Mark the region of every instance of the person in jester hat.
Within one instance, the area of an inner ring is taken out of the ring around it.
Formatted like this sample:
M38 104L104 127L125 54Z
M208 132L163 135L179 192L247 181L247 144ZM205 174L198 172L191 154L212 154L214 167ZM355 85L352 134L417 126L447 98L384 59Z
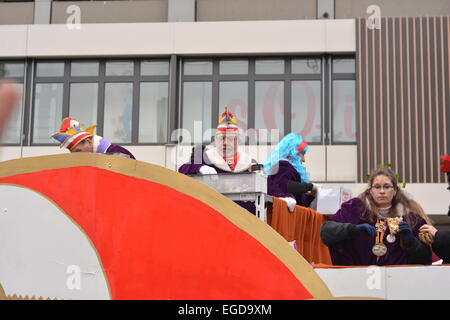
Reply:
M217 129L215 135L215 142L209 145L200 147L194 147L190 161L184 164L179 168L179 172L187 175L198 174L214 174L237 173L248 172L252 170L252 166L258 163L242 150L238 150L240 130L237 124L237 120L233 114L226 108L220 117ZM254 214L256 210L253 202L249 201L237 201L235 202Z
M61 148L66 148L71 152L85 152L100 153L110 155L116 155L134 159L133 154L123 147L115 144L111 144L108 140L100 136L94 134L95 124L85 129L81 125L75 118L64 118L61 124L59 132L52 135L52 138L59 142Z

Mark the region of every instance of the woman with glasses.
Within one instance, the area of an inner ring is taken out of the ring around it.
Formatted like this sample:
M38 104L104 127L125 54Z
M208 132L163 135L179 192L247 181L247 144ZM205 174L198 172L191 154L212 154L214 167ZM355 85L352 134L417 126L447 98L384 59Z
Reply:
M290 211L293 212L296 205L308 207L314 199L318 187L309 181L309 175L304 165L308 145L304 139L299 135L294 133L290 133L284 137L272 151L264 165L264 170L268 178L268 194L279 198L285 201Z
M342 204L340 209L321 226L321 239L329 247L332 260L334 265L376 265L431 264L432 256L430 247L418 239L420 227L430 221L419 204L413 200L408 198L404 192L399 188L396 175L390 168L378 168L372 174L367 189L357 197Z

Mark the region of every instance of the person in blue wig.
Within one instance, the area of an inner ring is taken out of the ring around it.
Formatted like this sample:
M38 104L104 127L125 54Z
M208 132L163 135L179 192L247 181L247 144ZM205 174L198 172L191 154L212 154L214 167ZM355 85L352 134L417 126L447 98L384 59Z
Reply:
M303 164L305 161L305 155L308 149L308 145L304 139L299 135L294 133L290 133L284 137L272 151L264 165L264 170L268 178L268 194L284 200L287 204L290 211L293 212L296 205L308 207L314 199L317 190L317 186L310 182L308 173Z

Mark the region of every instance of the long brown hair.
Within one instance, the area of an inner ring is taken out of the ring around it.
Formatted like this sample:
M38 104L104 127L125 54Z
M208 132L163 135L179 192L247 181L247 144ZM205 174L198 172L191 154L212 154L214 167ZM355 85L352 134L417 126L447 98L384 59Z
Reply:
M408 198L403 190L399 188L396 174L390 168L384 167L380 167L373 171L366 190L358 196L360 197L366 209L360 215L361 219L373 223L377 221L376 203L371 194L370 191L372 187L374 179L378 176L383 175L389 178L394 188L395 194L391 203L392 206L389 212L388 216L400 216L404 215L406 221L413 229L421 218L428 224L432 224L432 222L426 214L420 204L413 200ZM404 207L404 212L398 212L401 207Z

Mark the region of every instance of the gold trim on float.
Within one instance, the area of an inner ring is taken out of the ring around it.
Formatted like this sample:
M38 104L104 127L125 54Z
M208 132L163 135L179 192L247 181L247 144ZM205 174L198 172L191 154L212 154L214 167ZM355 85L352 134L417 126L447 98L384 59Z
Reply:
M72 153L67 154L33 157L11 160L0 163L0 178L21 174L37 172L47 170L85 166L98 168L127 176L146 180L166 186L199 200L220 213L232 223L239 228L252 236L264 246L282 262L302 284L315 299L332 299L333 297L327 286L305 259L289 246L285 239L267 224L248 212L248 211L206 185L187 176L166 168L140 161L117 156L89 153Z
M49 298L37 297L37 298L34 296L28 297L30 296L23 296L15 294L13 295L6 295L1 283L0 284L0 301L3 300L58 300L55 298L53 299Z

